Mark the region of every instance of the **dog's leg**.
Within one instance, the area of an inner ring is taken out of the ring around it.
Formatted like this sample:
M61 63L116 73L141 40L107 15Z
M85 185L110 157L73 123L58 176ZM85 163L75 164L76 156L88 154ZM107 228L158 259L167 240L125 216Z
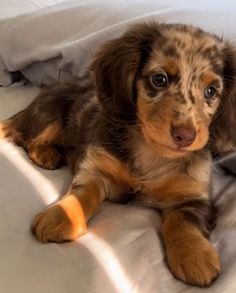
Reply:
M29 158L38 166L43 168L52 170L57 168L62 163L64 159L61 153L56 149L55 145L59 144L63 146L64 136L64 132L60 123L56 120L46 126L44 130L40 132L37 136L30 140L26 143L25 147L28 153Z
M74 93L70 86L66 84L55 84L42 90L32 103L24 110L4 121L0 122L0 138L7 137L15 143L24 147L27 152L30 159L37 165L43 168L50 169L56 169L64 159L59 150L63 149L65 142L65 131L71 107L76 99L76 93Z
M40 123L41 115L29 121L27 118L28 114L27 108L25 111L21 112L16 116L5 121L0 122L0 138L9 138L15 143L19 145L24 147L27 152L30 159L37 165L43 168L48 169L56 169L63 161L63 157L61 153L55 148L55 145L63 145L64 137L62 126L58 120L52 122L48 122L44 121L43 127L38 127L37 123ZM45 114L41 112L42 116Z
M88 178L87 182L83 184L78 184L74 183L67 195L54 205L37 215L34 220L32 226L32 231L39 241L43 242L62 242L72 240L84 234L87 229L86 223L99 207L104 198L104 193L102 183L99 178L94 179L92 178Z
M124 186L129 186L131 182L128 172L120 162L101 148L93 147L89 147L86 156L80 166L78 171L75 175L71 188L66 195L57 203L36 216L32 225L32 231L39 240L43 242L61 242L74 239L86 232L86 223L93 215L97 210L104 199L108 197L113 199L119 196L122 192Z
M11 123L12 122L7 120L5 121L0 122L0 140L1 138L5 138L9 136L10 136Z
M204 216L205 218L205 222L209 212L209 207L207 202L197 200L183 204L168 212L163 216L162 231L166 252L167 261L170 269L176 278L193 285L202 286L207 286L216 278L220 270L220 262L218 254L212 245L204 235L207 223L204 223Z
M45 169L52 170L57 169L61 164L64 160L63 156L62 155L56 148L51 145L47 144L44 145L34 145L29 147L28 152L29 150L28 155L31 160L38 166Z

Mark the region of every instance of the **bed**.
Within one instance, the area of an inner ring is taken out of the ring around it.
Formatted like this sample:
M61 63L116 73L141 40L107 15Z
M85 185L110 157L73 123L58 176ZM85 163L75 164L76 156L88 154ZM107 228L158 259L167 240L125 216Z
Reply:
M236 163L235 154L230 154L225 158L219 158L214 165L212 185L213 197L219 208L218 222L211 236L211 241L219 252L222 262L222 273L210 288L201 289L189 286L175 279L166 266L161 241L159 236L160 218L156 211L131 205L123 205L105 202L98 213L89 223L89 232L74 242L62 244L41 244L30 234L30 223L37 212L54 202L65 193L71 181L71 175L67 167L52 171L43 170L32 164L22 149L5 140L0 140L0 293L37 293L41 292L50 293L112 293L118 292L125 293L226 292L236 292L235 272L236 268ZM161 21L191 23L223 36L233 42L236 37L236 1L193 1L168 0L163 3L156 1L135 0L117 1L57 1L49 0L26 1L0 0L0 85L0 121L14 114L30 103L39 90L39 86L60 79L69 79L73 76L80 76L86 69L87 64L100 43L123 32L129 23L152 18ZM58 19L62 27L70 24L64 31L53 25L51 34L58 35L48 47L48 37L41 35L40 46L35 50L35 41L39 39L40 32L37 25L43 30L49 27L47 22L72 11L71 17L62 17ZM69 31L72 35L66 43L60 39ZM20 72L28 81L16 79L16 72Z

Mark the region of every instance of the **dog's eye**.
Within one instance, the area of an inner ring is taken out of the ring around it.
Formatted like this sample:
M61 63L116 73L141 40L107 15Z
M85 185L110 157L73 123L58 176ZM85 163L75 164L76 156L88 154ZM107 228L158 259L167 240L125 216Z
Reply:
M217 92L217 90L215 86L211 85L212 86L207 87L204 92L204 95L206 100L210 100L213 99Z
M162 88L166 87L168 83L168 79L167 75L163 73L158 73L160 74L156 74L151 77L151 79L152 83L155 87Z

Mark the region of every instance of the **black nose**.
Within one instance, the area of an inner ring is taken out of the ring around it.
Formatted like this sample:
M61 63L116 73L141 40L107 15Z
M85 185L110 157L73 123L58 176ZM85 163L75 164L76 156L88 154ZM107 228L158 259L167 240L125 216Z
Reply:
M173 138L174 143L180 148L189 146L192 144L196 137L196 131L194 128L176 127L172 127L171 132L171 134Z

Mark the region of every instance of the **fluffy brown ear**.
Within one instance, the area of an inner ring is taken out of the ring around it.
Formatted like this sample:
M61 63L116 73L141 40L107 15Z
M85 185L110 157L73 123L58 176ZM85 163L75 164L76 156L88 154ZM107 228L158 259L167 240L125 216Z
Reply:
M220 105L214 119L212 123L211 132L211 145L213 153L217 155L231 151L236 151L236 49L231 44L226 43L222 53L224 61L223 80L224 78L224 88L222 97Z
M132 26L132 28L119 38L112 40L105 44L95 58L91 65L91 69L94 73L98 98L103 107L105 113L108 112L113 115L118 115L124 118L132 117L135 112L136 93L135 82L136 77L142 66L147 60L152 48L152 45L155 40L160 34L157 24L144 24Z

